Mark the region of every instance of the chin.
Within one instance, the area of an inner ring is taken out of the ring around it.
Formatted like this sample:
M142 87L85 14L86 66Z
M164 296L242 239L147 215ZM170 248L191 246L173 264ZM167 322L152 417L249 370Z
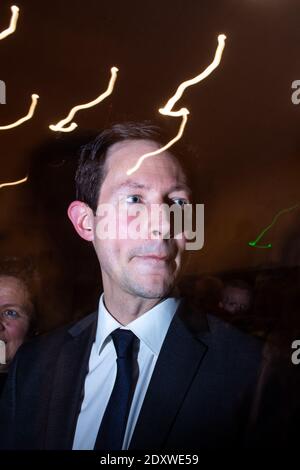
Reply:
M170 282L170 279L166 280L159 280L159 282L142 282L137 281L134 285L132 289L137 296L140 297L152 299L159 299L166 296L170 292L173 287L173 283Z

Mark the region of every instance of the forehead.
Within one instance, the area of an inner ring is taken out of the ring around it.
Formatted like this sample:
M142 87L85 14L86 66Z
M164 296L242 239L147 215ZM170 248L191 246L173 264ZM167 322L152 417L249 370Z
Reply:
M147 153L152 152L160 148L159 144L153 141L147 140L125 140L110 147L107 155L106 168L106 176L103 185L103 189L107 190L108 188L113 189L125 183L139 184L156 189L154 188L166 189L177 184L186 185L186 178L182 168L179 162L171 152L163 152L160 154L146 158L138 169L129 176L126 172L134 167L140 157Z
M22 281L12 276L0 276L0 303L7 302L7 301L15 303L22 303L28 301L28 292L26 287Z
M226 295L231 297L242 298L248 297L250 295L248 291L239 287L228 287L224 290L226 291Z

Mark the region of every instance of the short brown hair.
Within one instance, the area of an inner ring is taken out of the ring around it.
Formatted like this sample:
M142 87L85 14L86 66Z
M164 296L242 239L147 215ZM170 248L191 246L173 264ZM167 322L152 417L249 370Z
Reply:
M106 157L109 149L112 145L125 140L151 140L163 146L172 138L167 131L149 121L141 122L128 122L116 124L100 133L93 141L83 146L81 149L78 166L75 179L76 183L76 195L77 199L85 203L96 213L100 189L106 175L105 168ZM177 145L172 147L171 152L182 164L183 160L183 154L186 155L187 151ZM189 180L188 172L184 168L186 174Z

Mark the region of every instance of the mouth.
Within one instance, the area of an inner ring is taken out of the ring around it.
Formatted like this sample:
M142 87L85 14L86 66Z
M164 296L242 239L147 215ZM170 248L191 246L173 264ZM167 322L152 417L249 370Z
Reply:
M166 255L150 254L146 254L148 255L138 255L137 258L144 260L145 260L164 261L166 261L164 262L170 261L171 257Z
M149 270L147 269L156 270L167 270L171 269L171 266L173 266L172 262L174 261L174 257L169 256L171 255L153 254L148 254L144 255L138 255L135 257L138 268L139 266L144 272L144 269Z

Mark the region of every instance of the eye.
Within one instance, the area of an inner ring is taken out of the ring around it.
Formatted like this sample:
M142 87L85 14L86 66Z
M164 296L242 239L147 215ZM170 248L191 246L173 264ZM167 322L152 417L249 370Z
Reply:
M15 319L19 317L19 315L17 311L10 309L9 309L2 312L2 316L5 318L11 319Z
M180 198L174 198L173 200L175 204L177 204L181 206L183 206L189 204L189 203L186 199Z
M141 201L141 197L138 195L129 195L131 196L127 196L126 201L126 202L133 203L140 203Z

